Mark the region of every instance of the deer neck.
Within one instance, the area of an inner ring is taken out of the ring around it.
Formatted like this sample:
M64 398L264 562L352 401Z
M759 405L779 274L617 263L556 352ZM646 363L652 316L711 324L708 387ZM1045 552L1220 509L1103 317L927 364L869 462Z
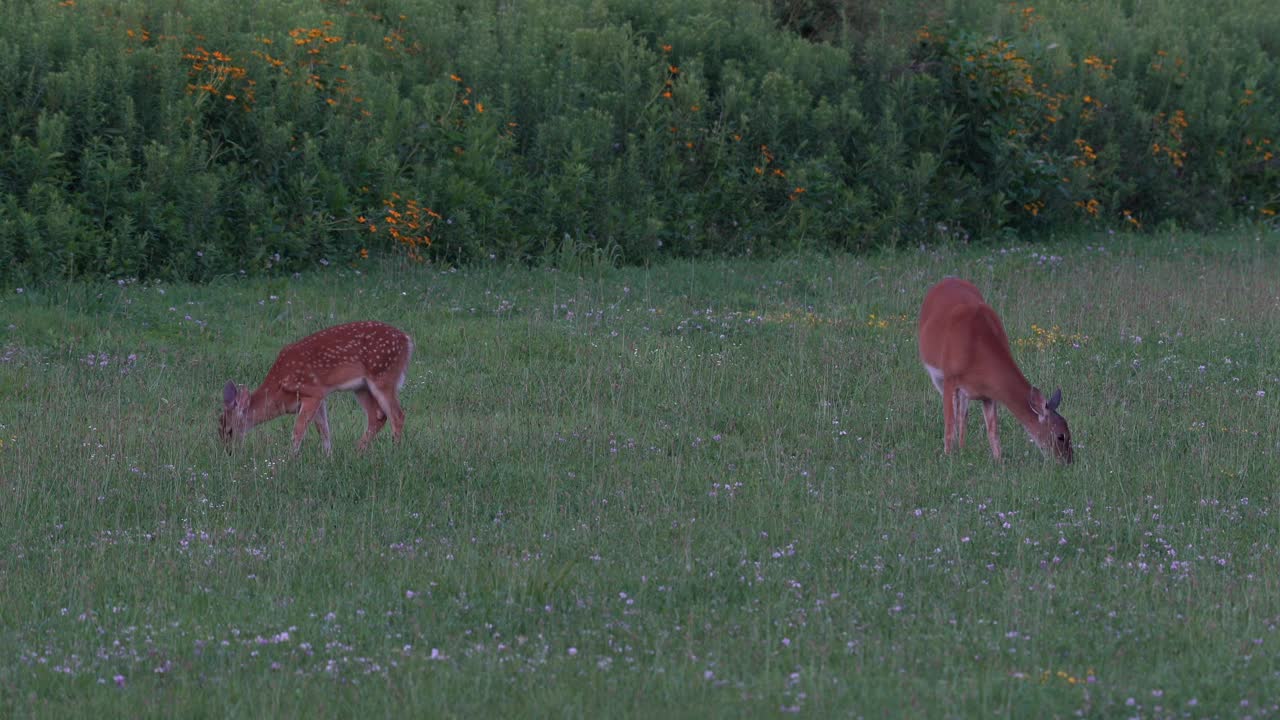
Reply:
M287 413L288 410L275 394L267 391L267 387L265 384L251 393L249 404L249 414L251 426L255 426L271 420Z
M1036 444L1043 447L1044 443L1042 438L1043 428L1039 418L1031 408L1029 404L1030 393L1032 386L1025 378L1017 367L1013 364L1012 372L1008 374L1010 381L1003 384L994 395L993 399L1005 406L1024 428Z

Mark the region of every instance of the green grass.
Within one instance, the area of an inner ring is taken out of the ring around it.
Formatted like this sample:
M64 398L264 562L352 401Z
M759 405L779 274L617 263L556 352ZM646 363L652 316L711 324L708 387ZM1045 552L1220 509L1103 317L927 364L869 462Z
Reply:
M877 256L677 263L646 269L405 268L393 265L272 280L229 280L211 285L67 285L6 291L0 311L0 716L381 716L744 717L798 713L814 717L1275 716L1280 655L1279 513L1280 261L1275 237L1240 233L904 252ZM292 458L285 419L258 428L234 455L222 452L214 428L224 381L259 382L282 344L325 326L364 317L403 326L418 344L402 399L409 417L401 446L385 433L364 457L354 451L364 415L347 395L330 403L335 455L325 459L313 432ZM974 279L1003 318L1026 376L1047 390L1062 386L1077 462L1065 469L1044 458L1003 411L1004 464L993 463L976 417L962 452L943 457L941 403L915 356L914 317L926 286L947 273Z

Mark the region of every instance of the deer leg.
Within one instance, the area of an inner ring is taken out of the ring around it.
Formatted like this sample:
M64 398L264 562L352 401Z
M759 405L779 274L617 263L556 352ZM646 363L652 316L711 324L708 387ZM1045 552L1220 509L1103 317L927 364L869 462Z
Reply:
M958 387L955 391L956 397L955 411L957 426L956 430L957 440L957 446L963 449L965 438L969 405L969 395L962 389Z
M1001 448L998 434L999 430L998 425L997 404L994 400L986 399L983 402L983 410L985 423L990 446L994 458L997 462L1001 460Z
M364 388L356 388L354 392L355 397L366 413L367 419L367 427L366 431L358 443L358 449L362 451L366 449L383 427L386 421L387 417L372 394Z
M955 428L955 414L956 388L953 383L944 382L943 400L944 424L944 452L949 455L952 451Z
M381 409L392 424L393 437L397 442L401 438L404 421L404 413L398 401L395 382L388 382L385 387L376 381L368 381L367 387Z
M322 398L313 419L313 423L320 438L323 451L327 456L332 454L330 430L327 417L327 406L326 401Z
M301 401L297 418L295 424L292 438L294 455L298 453L307 428L323 404L323 398L303 397Z

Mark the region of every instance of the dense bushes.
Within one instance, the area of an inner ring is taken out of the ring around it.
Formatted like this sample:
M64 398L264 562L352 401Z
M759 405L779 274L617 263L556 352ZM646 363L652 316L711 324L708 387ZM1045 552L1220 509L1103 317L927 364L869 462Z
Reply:
M162 276L192 278L362 261L372 251L451 259L580 255L638 262L669 254L736 253L798 247L860 248L906 240L938 240L1009 229L1039 232L1091 223L1119 229L1166 222L1204 228L1228 220L1268 220L1280 206L1280 170L1275 159L1280 23L1261 0L1221 8L1178 0L1150 3L1134 18L1127 3L1058 1L1036 6L974 1L945 16L902 2L742 2L738 0L496 0L492 3L389 0L182 3L65 1L57 5L5 2L0 30L0 259L0 280L58 276Z

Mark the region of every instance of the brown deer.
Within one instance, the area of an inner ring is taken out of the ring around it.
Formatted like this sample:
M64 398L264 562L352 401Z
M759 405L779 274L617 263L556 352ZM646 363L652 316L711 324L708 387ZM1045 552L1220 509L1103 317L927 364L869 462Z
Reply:
M1057 411L1061 398L1061 390L1056 390L1048 400L1026 380L1011 355L1009 340L995 311L986 304L976 285L957 278L946 278L932 287L925 296L919 322L919 346L920 358L934 385L942 395L944 419L944 451L949 454L955 446L963 446L969 399L981 400L991 452L998 462L1002 457L998 433L997 402L1009 409L1041 449L1051 451L1062 463L1071 463L1073 458L1070 430L1066 421Z
M224 405L220 420L220 435L228 448L255 426L285 414L297 414L292 437L293 453L299 452L307 426L314 422L326 455L332 453L326 408L326 396L337 390L351 390L367 415L367 428L357 446L363 452L390 418L394 440L400 440L405 415L398 401L398 391L403 385L414 348L413 340L404 332L382 322L362 321L327 328L283 347L261 385L254 392L229 380L224 388Z

